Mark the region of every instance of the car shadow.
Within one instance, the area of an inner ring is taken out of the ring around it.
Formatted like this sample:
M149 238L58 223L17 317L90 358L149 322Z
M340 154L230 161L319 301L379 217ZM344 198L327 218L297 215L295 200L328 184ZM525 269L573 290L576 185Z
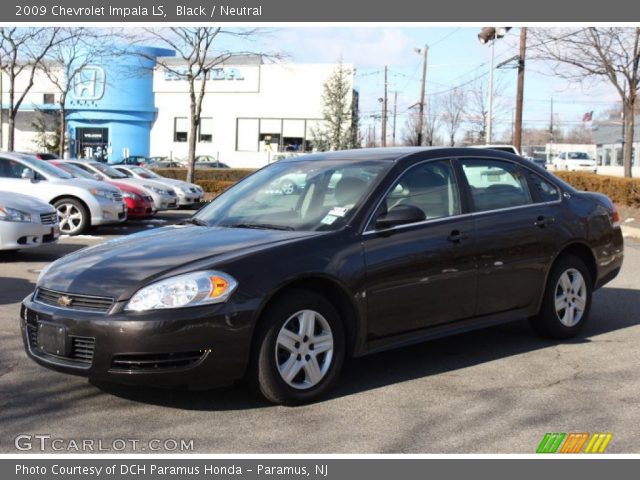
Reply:
M52 262L63 256L78 250L87 246L86 244L74 243L58 243L56 244L48 245L32 249L28 249L15 251L0 251L0 264L5 263L32 262Z
M346 364L337 387L325 401L411 380L451 372L484 363L554 346L562 342L541 338L534 333L526 320L457 335L373 355L353 359ZM245 388L238 386L208 391L168 390L101 384L96 386L110 394L133 401L189 410L238 410L271 406L266 402L259 399ZM640 324L640 318L634 313L640 311L640 290L614 288L603 288L595 294L590 320L582 334L564 343L589 343L594 337L613 331L631 327Z
M0 305L7 305L16 303L20 301L35 289L35 283L23 278L8 277L0 277Z

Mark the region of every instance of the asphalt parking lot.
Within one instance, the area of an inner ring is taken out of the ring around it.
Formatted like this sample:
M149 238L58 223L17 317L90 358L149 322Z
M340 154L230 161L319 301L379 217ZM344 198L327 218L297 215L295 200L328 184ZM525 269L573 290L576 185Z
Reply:
M194 451L202 453L533 453L545 432L613 432L607 453L640 453L640 295L640 242L627 238L625 263L621 276L595 294L590 323L583 336L563 344L537 338L524 321L355 360L347 365L338 388L326 401L303 407L275 407L256 398L241 386L205 392L175 391L89 384L85 379L46 370L28 359L23 351L18 325L19 301L32 291L39 271L45 264L76 249L120 235L165 225L189 214L183 211L167 213L151 221L94 230L91 236L63 238L57 246L0 256L0 453L17 453L13 440L19 435L48 435L68 441L99 440L110 447L118 439L193 439Z

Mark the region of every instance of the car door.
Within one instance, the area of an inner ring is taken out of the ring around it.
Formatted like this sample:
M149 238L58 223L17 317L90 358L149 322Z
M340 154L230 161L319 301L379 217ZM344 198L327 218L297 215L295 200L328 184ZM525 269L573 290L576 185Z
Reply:
M555 249L556 218L558 218L559 192L555 191L555 200L547 202L539 201L539 193L534 191L528 178L529 170L514 162L500 159L482 158L464 158L459 160L463 177L475 218L475 246L478 265L478 284L476 316L498 313L532 306L538 301L545 282L546 270Z
M452 163L448 160L434 160L413 166L400 176L382 200L363 236L363 243L366 265L367 326L370 340L463 319L474 315L476 297L476 270L473 257L473 219L469 216L464 216L459 188ZM390 228L376 228L375 218L401 209L418 207L424 213L423 220Z

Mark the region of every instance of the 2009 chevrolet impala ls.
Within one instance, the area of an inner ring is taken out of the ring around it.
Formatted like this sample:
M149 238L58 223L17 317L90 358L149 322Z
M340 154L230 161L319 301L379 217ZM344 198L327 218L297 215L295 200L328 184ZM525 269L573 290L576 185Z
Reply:
M20 310L26 353L42 366L103 381L200 388L225 384L244 377L272 403L301 403L317 399L334 385L346 358L527 317L538 332L549 337L568 338L580 332L588 318L593 292L618 274L623 260L623 240L615 207L605 195L579 192L533 163L507 153L487 150L443 148L391 148L315 154L276 162L245 178L182 224L124 237L66 255L46 268Z

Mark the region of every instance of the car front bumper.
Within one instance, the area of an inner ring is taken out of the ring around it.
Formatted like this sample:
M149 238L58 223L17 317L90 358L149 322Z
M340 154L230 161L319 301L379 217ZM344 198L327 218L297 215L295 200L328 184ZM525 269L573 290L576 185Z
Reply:
M7 222L3 220L0 224L0 250L7 250L31 248L56 242L60 235L59 227L57 224L53 225L44 225L40 223Z
M97 203L99 207L91 208L91 225L94 226L125 222L127 218L127 208L124 201L112 201L100 198Z
M193 193L189 192L190 193L178 193L178 206L191 206L195 204L200 202L202 195L197 193Z
M157 211L164 210L169 210L178 208L178 203L177 196L163 195L154 192L152 196L155 207Z
M20 322L24 346L28 356L41 365L54 370L87 377L94 381L164 387L186 387L201 389L227 385L243 376L248 362L251 336L251 312L238 309L228 304L136 313L124 312L108 314L81 311L59 308L32 301L33 293L25 299L21 307ZM63 350L54 352L47 343L42 349L40 335L42 324L57 331Z

